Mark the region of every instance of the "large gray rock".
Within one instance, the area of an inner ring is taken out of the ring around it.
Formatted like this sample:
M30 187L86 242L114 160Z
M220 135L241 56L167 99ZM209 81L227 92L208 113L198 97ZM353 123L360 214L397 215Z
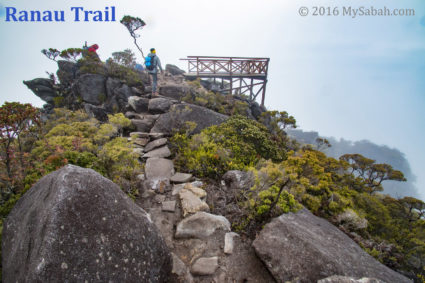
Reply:
M256 102L255 101L251 103L250 110L254 118L258 120L263 112L267 111L267 109L263 106L261 106Z
M115 93L114 99L116 100L120 110L126 109L126 105L127 107L129 97L133 96L134 95L131 88L128 85L124 84L122 86L116 89L114 93Z
M138 87L131 87L132 93L137 96L140 96L144 94L143 89L144 88Z
M236 192L243 191L245 191L251 188L254 184L254 177L252 172L248 171L230 170L224 174L222 178L228 190L232 190Z
M138 116L142 119L132 119L131 121L132 123L136 128L138 132L149 132L155 123L155 122L158 118L158 115L144 115L142 116Z
M164 96L172 98L178 100L180 100L188 94L190 93L190 89L189 86L182 84L166 84L168 85L161 86L159 89L159 93Z
M229 89L230 87L229 83L223 83L219 81L216 82L215 83L213 79L202 79L200 82L201 86L202 86L207 90L209 90L215 92L221 92L226 89ZM228 92L229 91L225 92L228 93Z
M155 114L159 114L167 112L172 104L173 103L169 100L171 99L163 98L152 98L154 99L150 99L149 102L148 108L150 113Z
M176 104L172 105L168 113L162 114L156 122L150 132L158 132L163 133L170 134L174 131L186 126L185 122L195 122L196 126L192 133L199 133L203 129L211 126L220 124L227 120L228 116L215 112L207 108L195 105L189 104Z
M132 96L133 96L132 88L125 84L123 84L123 85L115 90L115 94L127 100Z
M115 78L109 77L108 78L106 82L106 86L107 96L110 97L114 96L116 94L115 92L122 84L120 80Z
M111 97L107 99L107 100L103 105L102 107L110 113L124 112L128 109L123 108L122 102L120 105L118 102L116 98L117 97Z
M104 108L96 106L90 104L84 103L84 109L85 111L90 117L95 118L100 121L104 122L108 121L107 111Z
M128 98L128 103L131 107L136 113L143 113L148 111L149 99L147 98L135 96L132 96Z
M175 76L176 75L182 75L186 72L183 70L182 70L176 66L171 64L166 64L165 69L166 71Z
M111 112L117 112L121 111L124 112L128 110L128 100L130 97L135 95L134 88L130 87L122 82L118 79L109 77L106 81L105 86L107 99L105 103L105 107Z
M364 251L350 238L326 220L315 216L307 210L303 209L297 213L284 214L277 218L273 219L271 223L267 224L253 243L256 252L278 282L284 282L297 279L301 282L313 282L336 274L353 277L367 277L376 278L388 282L410 282L410 280L380 263Z
M178 238L196 238L201 239L206 238L211 235L218 230L226 231L230 231L230 223L225 217L217 215L210 214L205 212L197 212L197 213L184 219L177 225L175 237Z
M38 78L28 81L23 81L24 84L37 96L44 101L48 103L54 103L54 98L58 96L58 95L54 89L52 80L43 78Z
M5 221L2 242L2 252L3 282L168 282L172 262L170 253L163 239L145 211L138 206L116 185L91 169L84 169L73 165L69 165L44 177L31 188L17 203Z
M105 76L98 74L85 74L80 76L76 82L75 86L75 90L77 94L84 102L95 105L99 105L106 101L107 96L105 84L106 80Z
M59 80L62 85L71 85L75 78L76 72L78 68L76 63L71 62L63 60L58 60L57 65L58 63L58 67L57 76Z

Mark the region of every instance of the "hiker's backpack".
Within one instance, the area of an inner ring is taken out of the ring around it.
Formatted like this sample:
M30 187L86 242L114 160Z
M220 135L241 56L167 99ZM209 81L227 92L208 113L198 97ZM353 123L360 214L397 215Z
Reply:
M145 65L146 69L151 71L154 70L154 56L150 57L152 56L147 56L145 59Z

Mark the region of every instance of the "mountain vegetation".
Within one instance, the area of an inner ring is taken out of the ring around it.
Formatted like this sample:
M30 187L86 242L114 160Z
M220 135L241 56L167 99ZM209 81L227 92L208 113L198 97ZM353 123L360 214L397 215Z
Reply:
M254 237L259 230L274 217L305 207L313 213L329 220L353 239L370 254L389 267L402 273L418 282L425 281L425 203L413 197L395 198L382 193L384 181L406 181L404 174L387 163L379 163L360 154L345 154L338 159L328 156L313 146L301 145L287 135L286 130L296 127L296 119L284 111L265 111L256 119L245 114L250 103L240 99L231 100L224 95L205 91L199 92L195 82L191 84L193 91L181 99L186 102L200 105L231 116L223 123L206 128L193 135L196 122L187 122L184 127L175 130L171 140L174 163L179 172L189 172L209 183L218 183L223 175L230 170L240 170L248 172L253 176L253 185L239 191L235 197L238 216L231 224L235 230L249 237ZM29 188L43 176L68 164L93 169L117 184L135 200L141 193L136 177L146 164L135 154L128 133L135 129L130 120L119 111L107 115L106 121L100 121L79 108L70 110L65 100L57 104L55 108L47 113L30 105L7 101L0 109L0 191L0 215L3 220L17 201ZM42 50L49 59L55 60L57 56L78 64L82 73L93 74L106 73L133 86L143 86L143 82L138 73L132 69L134 58L131 51L117 52L107 63L93 62L94 58L82 57L79 49L70 49L60 52L54 49ZM55 84L60 97L67 98L70 88L60 84ZM327 147L329 143L322 139L319 144ZM128 23L129 32L134 28Z

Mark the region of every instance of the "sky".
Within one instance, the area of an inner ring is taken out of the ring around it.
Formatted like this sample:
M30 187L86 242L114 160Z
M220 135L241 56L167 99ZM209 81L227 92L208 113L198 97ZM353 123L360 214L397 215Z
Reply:
M46 76L46 71L55 73L57 65L39 53L42 49L52 47L60 50L72 47L80 47L86 42L99 44L99 56L104 60L110 57L112 52L130 48L137 51L125 27L118 22L126 14L144 19L147 24L141 33L139 43L146 52L152 47L156 48L162 64L174 64L186 70L185 62L178 60L189 55L270 57L269 77L265 103L268 109L287 111L297 119L297 124L304 130L318 131L322 136L331 136L355 141L367 139L374 143L398 149L405 154L417 179L416 184L421 195L425 199L425 110L425 0L379 0L369 1L347 0L296 0L218 0L210 1L200 0L112 1L108 0L74 1L54 0L35 1L23 0L0 0L0 103L7 101L27 102L39 107L44 103L23 85L21 81ZM64 10L66 22L5 22L5 7L13 7L19 10ZM103 10L107 7L115 6L117 22L75 22L71 9L74 5L89 10ZM365 13L372 9L414 9L414 16L362 16L344 15L344 11L362 8ZM332 15L311 15L316 11L323 11ZM301 16L305 11L304 7L308 9L308 16Z

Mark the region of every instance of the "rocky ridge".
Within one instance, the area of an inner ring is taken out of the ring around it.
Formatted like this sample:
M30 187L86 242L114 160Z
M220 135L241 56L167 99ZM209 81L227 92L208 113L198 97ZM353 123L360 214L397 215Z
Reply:
M195 122L196 126L191 133L196 133L207 127L224 122L228 117L204 107L183 102L182 98L188 94L196 95L197 90L185 82L181 72L173 66L167 65L167 72L159 82L159 97L151 97L148 77L144 73L140 74L143 86L130 86L124 81L102 74L74 74L75 66L60 61L58 74L61 84L68 85L70 91L65 99L69 108L82 108L92 116L102 121L106 120L109 113L122 112L131 120L134 130L128 136L140 161L145 164L144 172L138 176L141 184L142 195L135 202L148 213L171 254L172 262L172 282L285 282L286 280L296 282L312 282L320 279L324 282L381 282L390 282L387 276L395 276L402 282L409 282L404 277L388 269L377 272L360 272L352 273L331 263L311 271L311 277L305 277L305 269L290 268L291 263L296 264L296 259L321 263L316 254L310 257L307 253L298 254L298 250L303 246L311 247L316 239L305 238L302 234L293 234L290 239L278 233L274 235L280 239L288 239L288 243L296 243L292 250L275 246L279 241L267 239L267 228L257 236L256 244L232 231L231 223L225 216L231 217L232 206L228 205L221 215L214 214L211 204L216 203L216 196L205 191L207 185L186 172L175 172L170 149L168 145L168 139L175 130L186 125L186 122ZM47 102L45 113L58 106L58 93L51 81L46 79L36 79L25 83L34 93ZM220 190L229 194L229 202L232 203L231 195L241 189L252 185L251 177L246 172L230 171L222 179ZM306 217L298 217L299 223L294 222L287 225L301 226L310 222L316 222L315 216L310 215ZM257 116L260 107L254 102L249 109L248 117ZM339 248L330 250L326 258L338 258L343 251ZM356 248L354 257L365 257L365 251ZM352 241L344 238L341 247L354 245ZM367 258L372 265L383 266L372 258ZM296 242L297 237L302 237L302 241ZM283 262L279 258L288 260Z

